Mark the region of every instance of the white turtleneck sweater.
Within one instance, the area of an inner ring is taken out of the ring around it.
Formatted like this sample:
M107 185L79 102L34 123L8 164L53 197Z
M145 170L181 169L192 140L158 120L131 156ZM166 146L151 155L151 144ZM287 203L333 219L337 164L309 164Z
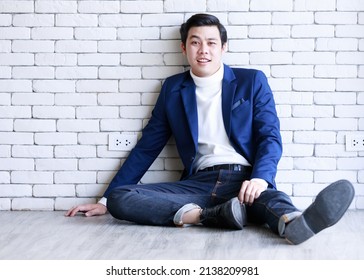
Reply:
M194 170L197 171L214 165L225 164L239 164L247 166L251 166L244 157L237 153L230 143L224 126L222 114L222 83L224 72L224 68L222 64L217 72L211 76L207 77L199 77L190 72L196 86L196 93L198 117L198 151L194 165Z

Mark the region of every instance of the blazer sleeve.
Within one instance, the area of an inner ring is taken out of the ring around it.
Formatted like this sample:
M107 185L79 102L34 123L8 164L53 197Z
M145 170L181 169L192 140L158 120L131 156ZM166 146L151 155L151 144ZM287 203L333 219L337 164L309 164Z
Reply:
M270 187L276 188L275 183L275 178L277 171L277 166L282 154L282 145L280 131L280 123L277 114L274 99L266 77L263 72L257 71L254 79L253 88L254 95L253 96L253 140L255 143L255 153L252 174L252 178L260 178L266 180Z
M158 156L168 141L171 135L171 131L165 109L165 96L167 92L165 84L163 85L150 119L148 123L142 132L142 136L134 148L130 153L126 160L114 177L110 183L103 196L107 198L110 193L115 187L131 184L137 184L144 175L154 161Z

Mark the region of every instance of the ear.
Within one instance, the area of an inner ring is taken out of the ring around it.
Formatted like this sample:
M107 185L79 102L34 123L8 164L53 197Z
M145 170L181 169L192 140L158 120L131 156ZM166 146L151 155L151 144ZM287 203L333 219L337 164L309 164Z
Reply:
M181 46L182 53L185 55L186 55L186 48L183 42L182 41L180 46Z
M222 49L224 53L227 52L228 48L228 44L226 43L224 43L222 47Z

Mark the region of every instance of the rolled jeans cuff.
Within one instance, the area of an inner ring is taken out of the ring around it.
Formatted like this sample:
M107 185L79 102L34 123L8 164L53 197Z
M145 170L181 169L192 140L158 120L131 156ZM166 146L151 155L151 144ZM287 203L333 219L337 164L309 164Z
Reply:
M184 214L194 209L201 209L201 207L196 204L192 203L190 203L185 205L178 210L174 216L174 217L173 221L176 226L181 227L184 225L182 221L182 218Z
M302 212L296 211L294 212L288 213L281 216L278 223L278 232L281 237L284 237L285 230L286 226L286 224L290 222L299 216L302 215Z

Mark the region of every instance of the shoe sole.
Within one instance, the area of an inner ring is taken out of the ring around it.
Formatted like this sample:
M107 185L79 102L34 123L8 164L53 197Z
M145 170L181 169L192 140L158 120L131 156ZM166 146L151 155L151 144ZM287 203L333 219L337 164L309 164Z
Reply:
M240 203L238 199L239 198L234 198L230 200L231 203L230 208L231 206L231 211L233 215L234 219L233 221L234 225L235 228L241 230L246 225L247 221L246 222L247 219L245 205Z
M285 237L288 242L295 245L300 244L324 229L337 223L342 217L352 202L355 193L352 184L346 180L340 180L331 184L320 192L313 203L304 211L302 215L298 217L288 224L285 231Z

